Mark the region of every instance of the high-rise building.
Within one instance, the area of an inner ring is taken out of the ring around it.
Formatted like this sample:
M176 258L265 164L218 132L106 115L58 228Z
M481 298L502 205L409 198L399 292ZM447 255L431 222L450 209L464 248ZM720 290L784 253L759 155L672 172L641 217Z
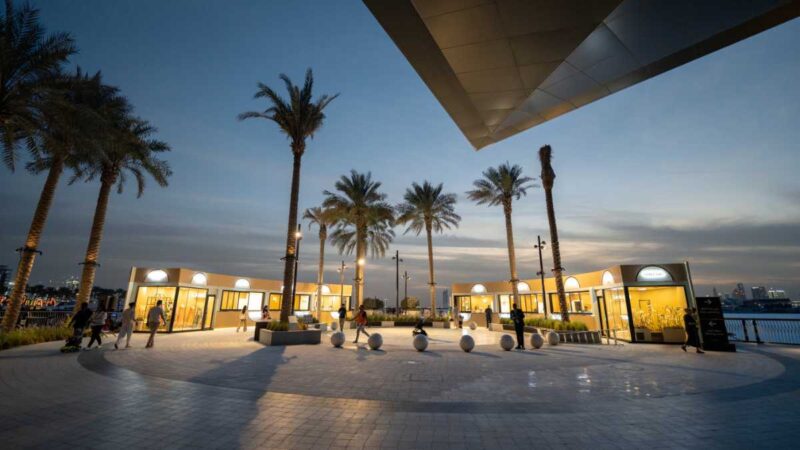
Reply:
M743 284L741 283L737 283L736 287L732 292L731 297L738 300L746 300L746 292Z
M785 291L781 289L770 288L767 292L767 298L772 299L783 299L787 298Z
M0 265L0 295L4 295L8 287L8 284L10 280L11 271L8 266L4 265Z
M755 300L759 300L768 298L767 290L766 287L762 286L755 286L751 288L752 299Z

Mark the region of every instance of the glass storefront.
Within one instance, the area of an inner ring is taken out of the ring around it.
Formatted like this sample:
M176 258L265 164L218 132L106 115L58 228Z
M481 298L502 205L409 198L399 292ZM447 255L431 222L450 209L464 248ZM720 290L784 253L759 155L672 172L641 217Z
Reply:
M565 295L566 302L570 313L592 313L592 301L590 291L581 291L579 292L566 292ZM549 293L550 297L551 311L554 313L560 313L561 309L559 299L557 293Z
M539 313L539 294L518 294L518 307L525 313ZM500 313L510 313L513 303L511 294L499 294Z
M264 297L264 293L260 292L232 291L227 291L223 291L221 306L220 311L232 311L241 310L246 305L249 311L260 311L263 305Z
M683 327L683 314L687 304L684 287L680 286L657 286L655 287L629 287L628 291L635 332L637 341L654 342L682 342L685 337Z
M483 313L487 307L492 307L494 310L493 301L493 295L471 295L469 296L456 296L456 300L462 313Z
M206 313L207 295L207 289L189 288L182 287L178 289L178 294L174 309L174 319L172 322L172 331L178 331L199 330L203 329L204 318Z
M603 333L606 337L620 339L630 341L631 337L628 312L625 297L624 288L620 288L606 289L602 291L602 297L600 301L601 326Z
M147 330L147 313L151 308L156 306L157 301L161 300L167 324L160 327L158 331L167 331L171 320L176 291L177 287L153 286L140 286L137 291L135 311L135 317L137 321L134 329L138 331L143 331Z

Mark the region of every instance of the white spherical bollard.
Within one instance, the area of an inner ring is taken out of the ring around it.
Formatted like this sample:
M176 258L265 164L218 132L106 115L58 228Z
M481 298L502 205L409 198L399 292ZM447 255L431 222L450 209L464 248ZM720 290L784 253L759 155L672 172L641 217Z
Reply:
M331 336L330 341L333 346L338 348L342 346L343 345L345 341L345 337L344 333L340 332L334 332Z
M372 333L368 339L368 346L373 350L378 350L382 346L383 342L382 336L378 333Z
M338 323L336 322L332 322L330 326L332 331L336 331L338 328Z
M463 335L460 339L460 340L459 344L461 349L465 352L469 352L474 349L475 343L475 342L472 336L468 335Z
M473 321L469 323L469 328L472 330L476 330L477 328L477 323Z
M549 331L547 334L547 341L549 345L554 346L558 345L560 338L558 334L554 331Z
M415 336L413 340L413 345L416 350L422 352L427 348L428 344L428 340L427 336L420 334L416 336Z
M544 344L544 339L541 334L535 333L531 335L530 343L533 348L537 349L541 348Z
M502 349L506 351L510 351L514 346L514 340L511 335L507 334L503 334L500 339L500 345Z

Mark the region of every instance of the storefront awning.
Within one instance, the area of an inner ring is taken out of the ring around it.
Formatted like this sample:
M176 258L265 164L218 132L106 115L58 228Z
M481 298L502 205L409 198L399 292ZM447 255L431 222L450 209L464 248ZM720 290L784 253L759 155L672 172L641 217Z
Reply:
M475 148L479 149L530 128L613 93L794 18L800 16L800 0L363 0L371 11Z

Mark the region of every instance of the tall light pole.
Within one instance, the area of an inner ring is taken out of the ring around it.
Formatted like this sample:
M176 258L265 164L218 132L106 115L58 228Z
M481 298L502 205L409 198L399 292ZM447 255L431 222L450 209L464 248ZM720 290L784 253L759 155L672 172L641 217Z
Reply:
M301 225L302 224L298 223L297 228L295 235L296 241L296 245L294 267L294 273L292 289L292 306L291 310L294 314L294 307L296 295L297 276L300 247L300 243L302 239Z
M344 306L344 298L343 293L344 291L343 286L345 269L347 268L344 261L341 261L341 265L340 266L337 270L339 272L340 276L340 302L341 306ZM348 306L349 308L349 303Z
M403 280L404 278L404 298L406 299L408 298L407 291L408 285L408 281L411 277L408 275L407 271L404 271Z
M543 302L544 314L545 319L548 317L547 310L547 305L548 301L545 286L545 282L543 266L543 262L542 251L546 244L546 242L541 240L541 236L537 236L537 242L534 246L538 251L539 260L540 264L540 269L537 273L540 277L541 281Z
M404 261L399 257L399 250L396 250L396 255L392 259L396 261L396 304L395 313L399 312L399 264Z

